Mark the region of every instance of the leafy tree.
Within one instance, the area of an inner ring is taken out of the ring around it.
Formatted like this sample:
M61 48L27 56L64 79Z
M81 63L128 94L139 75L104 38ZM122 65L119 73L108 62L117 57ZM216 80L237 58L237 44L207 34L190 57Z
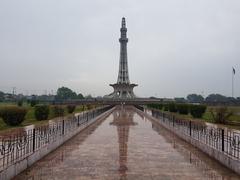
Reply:
M84 97L80 92L77 96L78 99L84 99Z
M175 103L186 103L186 99L182 97L177 97L173 99L177 102Z
M58 88L56 98L58 100L62 100L75 99L77 98L77 94L73 91L70 89L66 87L60 87L62 88Z
M227 97L220 94L211 94L207 96L205 100L207 102L229 102L229 99Z
M89 99L93 98L92 97L90 93L89 95L85 96L85 98Z
M0 93L0 101L3 101L4 99L4 95L5 95L1 90Z
M204 101L204 99L202 95L193 94L189 94L187 97L188 102L193 103L200 103Z

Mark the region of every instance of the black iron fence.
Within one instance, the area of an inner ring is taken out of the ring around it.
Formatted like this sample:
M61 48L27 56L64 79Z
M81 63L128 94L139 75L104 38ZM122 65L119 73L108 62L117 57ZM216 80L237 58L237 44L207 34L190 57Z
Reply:
M139 105L135 105L133 106L141 111L144 111L144 107Z
M236 132L232 130L221 128L217 128L209 126L203 123L199 123L195 121L185 120L181 119L177 119L174 115L165 113L161 111L157 110L151 110L151 115L157 119L165 126L172 129L176 132L179 132L203 143L213 148L223 152L233 158L240 160L240 133Z
M36 151L54 142L58 139L63 137L71 132L82 129L89 125L93 120L96 117L103 113L112 108L112 106L105 106L85 112L80 113L79 115L75 115L67 117L61 117L60 120L55 121L51 122L47 125L36 127L29 130L22 130L10 135L0 137L0 172L2 171L11 165L18 162L32 154Z

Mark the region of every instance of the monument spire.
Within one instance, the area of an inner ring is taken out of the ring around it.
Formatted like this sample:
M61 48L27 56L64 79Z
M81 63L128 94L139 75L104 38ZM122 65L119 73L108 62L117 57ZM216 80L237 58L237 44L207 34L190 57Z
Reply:
M122 21L122 25L120 30L121 34L121 36L119 40L120 44L120 52L119 69L118 78L117 83L125 83L130 84L128 72L128 68L127 51L127 44L128 40L127 35L127 31L125 19L123 16Z
M115 84L109 84L114 88L114 92L111 94L106 97L117 98L134 98L135 96L133 92L133 88L138 85L134 84L130 84L128 68L127 48L128 39L127 36L127 31L125 18L123 17L122 19L120 31L121 33L119 40L120 44L120 50L119 69L117 83Z

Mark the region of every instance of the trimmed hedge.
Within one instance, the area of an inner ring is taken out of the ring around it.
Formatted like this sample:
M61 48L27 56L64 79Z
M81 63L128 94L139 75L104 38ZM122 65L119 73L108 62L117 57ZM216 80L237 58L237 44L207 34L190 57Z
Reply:
M162 110L163 106L163 104L148 104L147 106L151 108Z
M24 121L26 113L27 113L27 109L22 107L16 106L6 106L0 109L0 118L1 116L3 120L7 125L11 126L15 126L19 125Z
M178 111L175 103L169 103L168 108L169 106L169 111L172 112L177 112Z
M53 110L53 114L55 118L56 117L64 116L64 107L63 106L59 106L55 105L56 106L52 106Z
M191 115L195 118L201 118L205 112L207 107L204 105L190 105L190 111Z
M37 120L46 120L48 119L49 111L49 107L48 105L38 104L40 105L35 105L35 109L34 114Z
M33 107L38 104L38 101L36 100L31 100L30 102L30 106Z
M168 111L169 109L169 104L163 104L163 109L164 111Z
M177 104L177 109L180 114L188 115L187 114L189 113L189 105L187 104Z
M67 105L67 109L68 113L71 113L69 114L73 113L76 107L75 105Z
M24 101L21 100L17 101L17 105L20 106L24 105L23 104L23 102Z

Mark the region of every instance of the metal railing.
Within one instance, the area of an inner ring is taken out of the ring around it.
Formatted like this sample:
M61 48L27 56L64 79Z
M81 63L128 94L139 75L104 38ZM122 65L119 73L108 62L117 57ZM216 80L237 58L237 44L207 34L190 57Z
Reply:
M207 145L217 150L221 151L231 157L240 160L240 133L236 132L232 130L221 128L217 128L205 125L204 123L199 123L194 121L179 119L177 119L174 115L165 113L161 111L152 109L151 111L151 115L160 121L160 123L167 127L172 129L176 132L181 133L189 137Z
M26 158L32 154L36 151L54 142L59 138L61 138L66 135L77 130L83 129L91 123L93 119L103 113L112 108L112 106L106 106L102 107L68 117L61 117L61 120L54 121L46 125L41 126L33 128L34 129L26 130L22 129L22 130L10 135L0 137L0 172L2 171L11 165Z

